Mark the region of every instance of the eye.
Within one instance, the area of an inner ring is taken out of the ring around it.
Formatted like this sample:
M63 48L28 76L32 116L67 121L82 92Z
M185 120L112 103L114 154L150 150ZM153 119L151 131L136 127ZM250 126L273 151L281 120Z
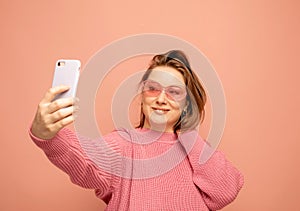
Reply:
M156 82L151 82L147 81L146 83L145 81L144 90L149 91L159 91L161 89L159 84L155 83Z
M159 89L157 87L153 85L150 85L146 88L150 91L155 91Z
M181 93L179 91L172 89L170 89L169 92L169 94L175 95L179 95Z
M184 92L180 89L182 88L176 87L170 87L168 90L168 92L169 94L174 96L179 95L180 95Z

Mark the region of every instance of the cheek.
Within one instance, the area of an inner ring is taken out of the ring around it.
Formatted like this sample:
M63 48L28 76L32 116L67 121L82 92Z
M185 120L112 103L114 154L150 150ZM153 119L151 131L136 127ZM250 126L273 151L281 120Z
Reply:
M145 107L150 106L152 102L149 98L150 97L145 98L144 96L141 101L144 108Z
M174 102L172 105L172 109L177 112L180 112L184 110L182 109L184 109L186 105L186 101L182 101L180 102Z

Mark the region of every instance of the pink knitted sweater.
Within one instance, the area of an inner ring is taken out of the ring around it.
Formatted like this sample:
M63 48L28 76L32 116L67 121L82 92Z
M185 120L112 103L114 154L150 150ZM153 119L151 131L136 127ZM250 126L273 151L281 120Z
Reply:
M45 153L51 162L69 175L72 182L85 188L95 189L95 194L107 204L106 211L128 210L137 211L160 210L168 211L179 210L200 211L219 210L235 199L243 184L243 176L225 157L220 151L215 151L207 162L200 164L199 159L201 155L205 154L204 150L209 150L208 145L198 135L195 142L189 141L190 136L181 139L176 137L173 133L164 133L158 136L158 132L145 129L115 131L98 140L91 140L81 137L79 141L75 133L69 129L63 128L52 140L42 140L30 134L32 139Z

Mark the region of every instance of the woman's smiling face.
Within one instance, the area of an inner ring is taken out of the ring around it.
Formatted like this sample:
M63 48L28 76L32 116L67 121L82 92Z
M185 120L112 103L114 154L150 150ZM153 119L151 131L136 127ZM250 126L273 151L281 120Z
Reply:
M149 76L144 84L142 98L142 110L145 116L144 128L167 132L174 132L173 127L181 116L182 111L186 105L186 88L183 76L179 71L172 67L166 66L156 66L151 72Z

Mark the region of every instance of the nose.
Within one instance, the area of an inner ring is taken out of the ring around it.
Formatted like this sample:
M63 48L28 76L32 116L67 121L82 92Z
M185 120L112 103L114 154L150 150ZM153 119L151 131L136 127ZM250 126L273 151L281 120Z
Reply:
M162 90L159 95L158 95L156 100L158 104L166 104L166 97L165 90Z

